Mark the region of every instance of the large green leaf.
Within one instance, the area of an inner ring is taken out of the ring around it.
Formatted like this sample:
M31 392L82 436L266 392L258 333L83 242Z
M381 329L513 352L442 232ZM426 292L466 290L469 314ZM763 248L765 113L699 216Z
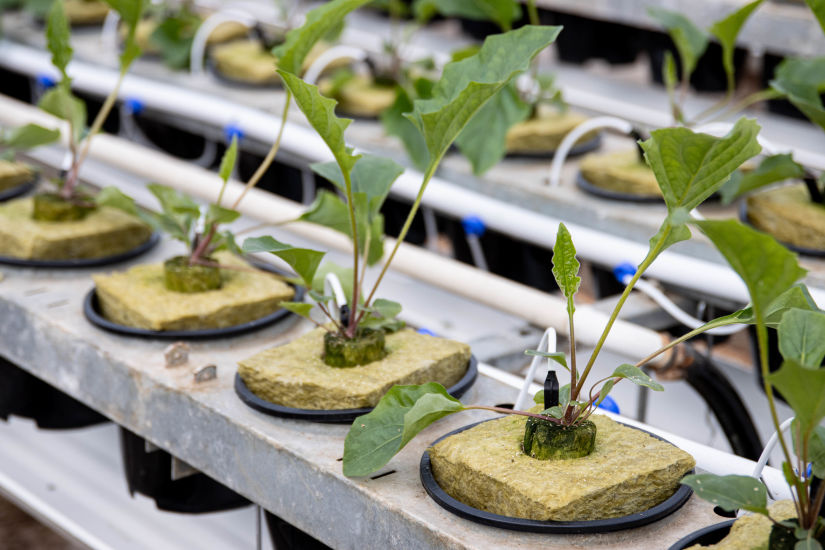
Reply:
M394 182L403 173L404 168L394 161L390 159L370 154L362 154L355 164L351 174L352 194L362 193L367 197L368 211L361 213L371 219L378 214ZM345 183L340 167L334 162L312 164L311 169L332 183L343 192L346 192Z
M416 0L413 5L414 14L419 21L426 21L436 14L440 14L447 17L460 17L473 20L491 21L498 25L503 32L511 29L513 23L521 17L521 8L519 3L514 0Z
M387 134L398 137L402 142L407 153L414 166L420 170L425 170L430 158L424 138L415 125L403 115L413 110L413 101L407 91L399 86L396 92L396 98L392 106L381 113L380 118Z
M665 199L669 212L681 207L689 211L695 208L716 191L743 162L762 151L756 138L761 127L753 120L741 118L726 136L719 138L680 127L654 130L649 139L641 143L647 162L653 171Z
M421 385L403 386L393 386L382 398L371 412L355 419L345 440L343 463L343 473L347 476L364 476L379 470L418 433L433 422L447 415L463 410L463 405L447 393L443 386L435 382Z
M61 72L63 79L68 80L68 76L66 73L66 68L72 58L73 50L70 44L70 28L68 20L64 10L64 6L62 1L53 1L48 14L46 33L47 43L48 48L52 55L52 64Z
M125 72L135 59L140 56L141 50L136 41L136 29L147 3L147 0L104 0L110 7L118 13L126 29L126 36L120 58L121 71Z
M825 0L806 0L806 2L814 14L822 29L825 33Z
M367 3L370 0L334 0L323 4L307 13L304 24L300 27L289 32L284 43L273 50L274 55L278 57L278 66L285 71L296 75L300 74L306 57L318 41L330 33L353 10Z
M630 364L622 364L614 370L611 376L613 378L627 379L637 385L649 388L655 391L664 391L664 387L656 382L639 368Z
M335 115L335 106L337 102L321 95L316 86L308 84L293 74L279 68L278 73L309 122L328 146L342 171L349 176L355 164L361 156L352 154L351 149L346 146L344 132L352 121L351 119L340 118Z
M165 64L174 69L183 69L188 67L190 63L190 53L195 34L201 22L200 18L184 6L180 11L170 16L166 16L156 27L150 36L150 43L157 47Z
M812 465L812 472L816 477L825 478L825 427L821 426L817 426L813 431L809 440L808 449L808 459Z
M476 55L446 65L441 78L433 89L433 98L416 100L412 113L406 115L416 126L424 137L430 156L430 166L434 168L448 148L475 114L516 75L526 70L534 57L556 39L561 29L557 27L528 25L504 34L489 36Z
M804 176L804 168L793 160L792 154L777 154L765 158L755 170L745 173L737 171L731 177L722 187L720 192L723 203L729 203L735 198L759 188L778 182L793 178L799 178Z
M820 95L825 85L825 56L811 59L801 59L787 58L777 67L774 78L770 83L771 87L782 94L814 123L825 129L825 111Z
M729 93L733 92L735 85L734 79L735 73L733 59L737 37L741 29L749 17L764 0L755 0L741 7L712 25L710 31L720 42L722 49L722 60L727 79Z
M72 93L67 81L64 81L53 88L44 93L39 102L39 107L45 111L59 118L69 121L72 128L72 138L75 143L79 143L85 131L85 124L87 119L85 103Z
M708 37L707 33L693 24L690 20L680 13L650 6L647 11L649 15L665 27L674 42L682 64L682 79L686 81L693 72L699 59L704 53L708 44Z
M744 281L756 310L764 313L770 304L806 273L804 269L800 268L795 255L778 243L771 237L733 220L717 221L707 220L695 222L725 258L733 269Z
M512 82L495 94L475 115L456 139L456 145L462 153L470 162L476 175L480 175L496 164L504 157L506 150L506 137L508 132L513 125L524 120L529 116L531 109L529 105L521 100L515 87Z
M48 129L35 124L26 124L26 125L12 129L0 135L0 146L7 147L17 150L26 150L54 142L60 138L60 131L55 129Z
M815 369L820 367L825 356L825 313L818 311L812 311L800 309L791 309L785 313L779 325L778 330L779 349L784 359L796 361L802 366Z
M770 374L767 379L783 397L791 407L805 438L825 417L825 369L814 369L806 367L793 360L785 360L780 369Z
M240 212L214 204L210 204L207 210L205 221L206 226L209 226L213 224L227 224L231 223L240 217Z
M567 312L571 317L575 311L574 298L580 286L581 279L578 275L580 264L576 257L576 250L569 232L564 224L560 222L553 249L552 272L557 283L567 301Z
M762 482L750 476L738 475L719 476L714 474L697 474L685 476L680 482L691 487L698 496L727 511L732 511L742 509L761 514L767 514L767 490Z
M242 249L245 253L269 252L285 261L299 276L307 287L311 289L314 276L325 253L307 248L298 248L278 241L270 236L263 236L255 238L249 238L244 241Z

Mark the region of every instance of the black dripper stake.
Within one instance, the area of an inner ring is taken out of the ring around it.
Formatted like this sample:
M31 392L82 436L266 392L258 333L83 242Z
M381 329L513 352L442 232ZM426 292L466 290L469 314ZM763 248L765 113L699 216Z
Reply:
M547 409L557 405L559 405L559 392L560 388L556 373L554 370L550 370L548 373L544 383L544 408Z
M823 195L819 188L816 178L812 175L806 172L804 180L806 186L812 202L819 204L823 204Z
M633 138L635 143L639 161L643 163L645 162L644 157L644 150L641 145L640 142L645 140L645 138L642 134L641 130L635 127L633 127L630 132L630 136Z

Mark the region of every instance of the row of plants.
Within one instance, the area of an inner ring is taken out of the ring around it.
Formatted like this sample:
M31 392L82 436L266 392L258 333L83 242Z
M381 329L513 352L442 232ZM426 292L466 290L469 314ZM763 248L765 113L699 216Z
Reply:
M335 162L312 166L340 192L322 194L297 221L315 223L348 235L352 244L352 265L346 268L323 262L324 252L290 245L270 236L247 238L240 247L226 226L238 218L237 208L244 192L229 209L222 203L237 152L237 141L229 145L219 172L223 185L215 202L205 207L166 187L150 186L161 205L162 213L145 212L115 187L94 194L79 187L80 168L101 122L86 132L82 102L72 95L66 67L71 56L68 25L60 3L54 3L48 17L47 34L54 62L64 78L43 102L44 109L69 121L72 163L58 193L34 196L57 216L31 221L39 226L65 228L103 212L115 211L145 228L163 231L186 244L188 253L158 266L137 266L123 274L95 276L103 316L124 327L149 317L143 305L174 299L183 304L184 314L164 325L136 326L159 333L174 330L198 331L242 324L280 306L320 326L302 338L239 361L238 389L291 411L272 409L282 415L305 411L347 412L375 408L354 421L344 448L343 474L357 476L375 472L427 425L451 413L479 408L507 415L448 437L428 452L435 483L449 496L479 510L553 524L563 521L596 521L640 514L674 497L680 477L693 467L693 460L684 453L593 413L615 385L625 379L657 391L663 389L640 370L648 361L710 328L736 323L755 324L763 351L766 327L775 327L788 356L780 372L764 374L774 422L773 387L785 396L798 417L795 447L803 466L812 461L819 472L818 426L825 413L818 401L821 378L821 338L808 336L824 329L825 323L798 280L804 274L793 256L772 239L736 221L694 221L688 213L721 189L741 164L761 152L756 140L760 127L753 121L741 119L726 137L716 138L680 127L655 130L641 146L669 211L645 258L622 295L596 347L582 370L577 366L573 298L579 286L579 266L570 234L561 225L554 248L553 275L568 301L570 354L544 354L570 373L570 383L561 388L549 386L532 411L503 410L483 405L464 405L446 390L472 369L468 346L404 330L400 304L378 297L378 289L410 227L428 184L451 145L557 36L560 28L530 25L488 38L475 54L447 64L428 97L415 99L405 118L418 133L426 151L426 164L418 195L391 251L385 258L382 205L402 168L391 160L368 154L357 154L346 144L345 131L350 122L335 115L336 104L298 76L311 49L347 14L367 0L335 0L311 11L302 27L290 31L278 52L278 73L288 94L283 119L293 100L332 152ZM619 365L608 378L586 384L611 328L635 283L663 250L689 237L696 226L713 242L747 284L752 300L750 307L711 322L633 364ZM209 307L241 285L244 300L252 277L283 285L281 278L263 274L236 257L240 253L272 253L289 265L315 305L279 295L247 317L219 320L189 305L199 301ZM506 504L497 508L477 498L485 489L478 481L493 471L510 472L516 455L523 478L512 482L536 486L538 503L527 512ZM577 513L544 498L553 492L545 482L570 488L587 472L607 473L599 461L609 458L613 475L598 487L613 505L598 500ZM791 534L813 548L821 526L812 511L822 495L811 493L811 479L803 473L792 476L794 460L785 448L788 481L795 487L798 527ZM121 76L140 52L134 37L144 2L110 1L129 28L122 60ZM686 478L699 495L717 499L741 494L742 479ZM639 499L618 499L609 491L629 475L639 475L638 464L649 463L640 476ZM325 293L323 279L334 272L348 289L346 308ZM627 446L657 448L668 460L657 464L627 453ZM502 443L505 454L488 453L477 441L488 437ZM733 500L736 507L763 512L765 507L748 499ZM19 148L28 129L20 129L4 140ZM382 264L376 282L366 287L366 269ZM643 489L653 478L660 481L657 492ZM151 288L132 284L135 279L153 281ZM103 106L114 104L117 88ZM276 156L280 135L270 153ZM192 317L205 323L188 324Z

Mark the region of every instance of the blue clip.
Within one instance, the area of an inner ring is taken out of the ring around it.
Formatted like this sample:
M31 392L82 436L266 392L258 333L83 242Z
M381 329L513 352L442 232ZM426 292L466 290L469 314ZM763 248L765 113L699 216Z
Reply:
M417 333L425 335L434 336L436 336L436 334L430 330L426 328L418 328Z
M617 404L614 399L607 395L602 402L598 406L598 408L617 414L620 414L620 410Z
M629 276L631 277L635 275L637 270L635 266L628 262L624 262L614 267L613 273L616 279L622 284L626 284L625 279Z
M49 89L53 88L56 84L55 79L51 75L44 73L39 73L36 78L36 82L41 88L45 89Z
M127 97L124 102L124 106L129 114L134 115L140 115L143 111L145 107L144 103L140 100L134 97Z
M486 232L486 225L480 217L473 215L467 215L462 220L462 225L464 230L467 235L477 236L480 237Z
M242 140L244 136L243 130L237 124L231 123L225 126L223 130L225 140L228 145L232 142L233 138L237 138L238 142Z

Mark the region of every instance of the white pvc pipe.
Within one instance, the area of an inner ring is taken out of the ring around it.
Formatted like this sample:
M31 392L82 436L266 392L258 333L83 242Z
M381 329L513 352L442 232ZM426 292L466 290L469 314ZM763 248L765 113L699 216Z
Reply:
M220 128L234 122L251 138L267 143L275 141L280 124L279 117L195 90L187 89L129 74L124 81L121 97L139 97L149 108L195 120ZM441 178L433 177L424 196L422 204L460 219L470 214L481 216L489 228L542 247L552 248L556 231L560 220L488 197L451 184ZM749 295L741 279L725 265L691 257L666 250L646 272L649 277L721 298L749 302ZM648 244L633 241L573 223L566 223L581 257L599 265L611 267L623 262L638 264L648 252ZM0 65L20 73L35 76L41 73L57 74L45 52L3 40L0 44ZM311 162L334 160L320 137L308 128L288 121L281 148ZM114 70L74 61L68 69L78 89L103 96L113 88L117 76ZM418 171L406 170L396 181L391 191L392 195L410 201L415 200L423 176ZM821 307L825 307L825 291L811 287L811 294Z
M571 149L581 137L593 130L604 128L611 128L619 131L625 134L629 134L633 130L633 126L630 122L616 117L603 116L591 118L579 124L566 134L559 146L554 154L550 172L549 185L553 187L560 185L561 174L564 163Z
M332 63L341 59L351 59L357 62L364 62L367 58L367 53L364 49L343 45L336 45L323 52L310 66L305 73L303 77L304 81L310 84L316 84L318 79L326 68Z
M211 15L199 26L194 38L190 51L190 74L197 76L203 75L204 69L204 61L208 39L214 30L224 23L233 22L237 22L248 27L253 27L256 23L256 19L246 12L235 9L227 9Z
M531 394L530 389L533 385L536 371L540 365L543 358L538 356L533 356L530 366L521 386L519 394L514 405L514 410L525 410L529 407ZM555 352L557 348L557 338L556 331L551 327L546 329L541 339L537 350L543 352ZM549 363L550 359L545 359Z

